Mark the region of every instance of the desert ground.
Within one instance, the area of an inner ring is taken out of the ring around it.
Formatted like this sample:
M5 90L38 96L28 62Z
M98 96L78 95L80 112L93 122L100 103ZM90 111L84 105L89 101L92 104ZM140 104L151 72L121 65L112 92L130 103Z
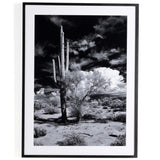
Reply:
M41 146L57 146L55 145L64 146L71 146L69 145L76 146L121 146L125 145L126 129L126 98L124 94L120 96L111 94L99 95L95 95L87 98L83 103L80 109L81 113L81 118L77 122L76 118L76 114L77 110L69 103L67 109L68 124L59 123L57 118L61 117L61 111L59 99L59 94L55 92L51 92L50 94L35 94L34 121L34 145Z

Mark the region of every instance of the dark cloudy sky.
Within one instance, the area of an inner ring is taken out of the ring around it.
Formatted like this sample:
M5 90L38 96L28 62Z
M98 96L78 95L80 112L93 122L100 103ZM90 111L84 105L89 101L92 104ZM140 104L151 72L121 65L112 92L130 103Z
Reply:
M123 16L52 16L50 15L46 16L40 15L36 15L35 18L35 86L43 87L48 86L54 87L52 73L52 58L56 58L60 51L60 46L59 48L60 40L60 25L63 25L65 35L65 39L69 39L70 43L70 70L74 70L76 65L79 69L86 70L90 70L97 67L108 67L119 70L122 76L126 77L126 51L127 21L127 17Z

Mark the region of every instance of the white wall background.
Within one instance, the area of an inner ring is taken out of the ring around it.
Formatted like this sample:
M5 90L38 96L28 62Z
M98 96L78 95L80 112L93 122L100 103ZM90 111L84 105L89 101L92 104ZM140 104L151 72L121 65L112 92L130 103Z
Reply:
M118 1L114 0L91 0L93 1L85 0L78 1L74 0L67 1L69 2L81 2L114 3L140 3L139 32L139 110L138 141L138 160L142 160L159 159L160 157L159 151L160 139L160 92L159 94L160 86L160 24L160 1L158 0L147 1L141 0L137 0L133 1L129 0ZM21 50L22 50L21 45L21 0L6 0L0 2L0 159L10 159L15 160L20 159L21 151L21 68L22 64L21 59L22 59ZM64 2L68 2L65 0L61 1ZM57 1L47 1L50 2L55 2ZM61 2L60 0L57 2Z

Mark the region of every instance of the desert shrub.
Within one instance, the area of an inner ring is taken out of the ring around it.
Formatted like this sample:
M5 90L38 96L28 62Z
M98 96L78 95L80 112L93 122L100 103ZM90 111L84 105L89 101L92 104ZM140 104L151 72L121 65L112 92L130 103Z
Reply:
M39 115L35 113L34 116L34 120L38 120L39 119Z
M70 112L70 116L73 117L79 117L80 115L80 108L75 107L71 107Z
M43 128L39 127L35 127L34 130L34 138L36 138L44 136L47 134L47 130Z
M108 102L107 102L109 107L114 108L125 108L125 101L119 99L115 99L113 100L112 100Z
M97 107L99 104L98 100L92 100L91 103L93 107Z
M92 120L96 118L96 116L91 114L84 114L82 117L82 119L87 120Z
M67 135L66 139L64 139L63 141L59 141L56 143L60 146L85 146L85 142L84 139L77 134L69 134L71 135Z
M122 135L119 135L115 141L116 142L111 143L111 146L125 146L126 144L126 134Z
M99 119L99 118L95 120L95 122L100 123L107 123L108 121L108 119Z
M35 97L34 106L35 110L41 110L39 109L55 106L60 106L60 97L59 96L55 96L41 95L36 95Z
M50 107L52 105L46 102L40 101L35 101L34 104L34 111L40 110L44 108Z
M45 113L44 109L40 109L42 110L35 111L34 114L34 119L37 119L38 120L41 116L42 115Z
M51 105L51 104L47 102L42 102L44 103L41 103L42 108L50 107Z
M34 104L34 111L36 111L42 109L43 107L40 102L35 101Z
M109 105L109 101L106 101L102 103L102 106L108 106Z
M55 108L51 107L48 107L44 108L45 115L46 114L51 114L58 113L58 112Z
M58 96L54 96L56 97L50 97L50 101L52 106L60 106L60 97Z
M35 100L44 99L46 98L46 95L45 94L41 95L42 94L36 94L35 96Z
M113 120L114 114L111 112L110 112L107 114L107 118L105 119L109 120Z
M85 71L78 71L78 70L70 72L67 72L65 79L66 91L66 96L68 101L69 101L79 108L84 104L85 100L92 95L105 92L108 87L109 87L110 81L110 77L106 76L106 72L107 73L111 71L107 69L104 67L100 67L102 68L97 68L92 71L87 72ZM93 108L97 108L99 104L100 103L96 100L90 102Z
M113 121L126 122L126 112L117 112L112 119Z

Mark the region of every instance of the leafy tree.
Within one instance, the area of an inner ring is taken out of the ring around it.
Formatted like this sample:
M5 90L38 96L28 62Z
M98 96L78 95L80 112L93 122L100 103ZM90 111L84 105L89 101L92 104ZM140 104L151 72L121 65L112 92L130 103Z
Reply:
M91 95L92 94L96 94L101 92L105 90L109 87L110 83L110 78L107 78L103 76L99 69L95 69L92 71L87 72L85 71L77 71L67 72L65 81L66 85L66 90L67 90L66 94L66 98L69 99L70 103L78 110L78 114L77 116L81 117L81 111L80 113L81 106L87 97Z

